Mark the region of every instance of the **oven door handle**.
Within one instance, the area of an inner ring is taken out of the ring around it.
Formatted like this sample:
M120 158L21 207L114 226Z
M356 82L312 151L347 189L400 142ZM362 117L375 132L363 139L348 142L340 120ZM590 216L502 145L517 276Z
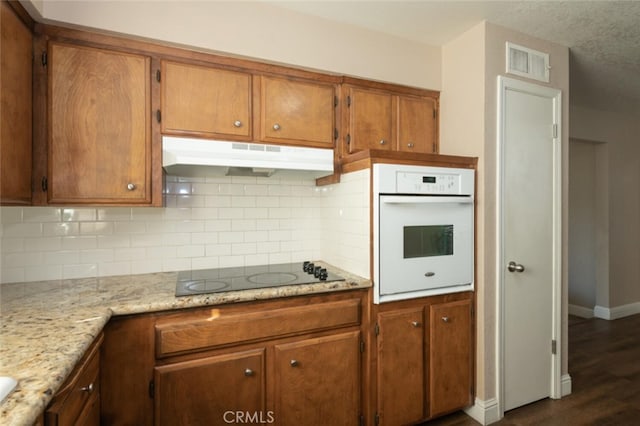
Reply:
M437 196L381 196L381 202L385 204L427 204L438 203L461 204L473 204L474 200L472 196L445 197Z

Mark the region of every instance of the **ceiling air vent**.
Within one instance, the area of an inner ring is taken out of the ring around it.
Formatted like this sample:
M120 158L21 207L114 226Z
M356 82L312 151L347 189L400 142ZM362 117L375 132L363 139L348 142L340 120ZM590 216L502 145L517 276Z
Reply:
M545 82L549 82L549 54L548 54L507 42L506 45L506 58L507 68L506 72L512 74Z

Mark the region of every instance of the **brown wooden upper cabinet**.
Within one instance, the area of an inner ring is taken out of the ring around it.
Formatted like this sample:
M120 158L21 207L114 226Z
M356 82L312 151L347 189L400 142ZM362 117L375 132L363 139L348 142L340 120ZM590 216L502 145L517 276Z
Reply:
M345 99L345 106L343 120L343 124L346 134L344 138L343 155L369 149L423 153L438 153L437 128L437 98L429 96L421 96L397 93L381 89L344 85L343 92Z
M252 76L248 73L226 70L210 67L166 61L161 62L161 84L162 132L166 134L187 135L206 138L241 140L250 140L252 135L251 107L252 103Z
M32 141L32 67L33 55L31 31L20 19L8 2L2 1L0 5L1 36L0 47L0 94L1 98L0 117L0 205L27 205L31 203Z
M333 85L313 82L305 82L291 79L260 76L260 117L261 127L260 140L267 142L289 143L321 147L332 148L334 143L335 121L334 115L335 89Z
M150 57L122 52L57 42L48 42L48 167L46 188L48 192L48 203L146 205L151 203L152 170L151 157Z

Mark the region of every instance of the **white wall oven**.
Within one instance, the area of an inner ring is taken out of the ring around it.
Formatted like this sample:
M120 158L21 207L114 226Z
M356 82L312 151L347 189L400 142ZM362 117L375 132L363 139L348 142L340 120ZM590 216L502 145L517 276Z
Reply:
M391 164L374 164L372 171L374 263L374 304L446 293L474 290L474 170L465 169Z

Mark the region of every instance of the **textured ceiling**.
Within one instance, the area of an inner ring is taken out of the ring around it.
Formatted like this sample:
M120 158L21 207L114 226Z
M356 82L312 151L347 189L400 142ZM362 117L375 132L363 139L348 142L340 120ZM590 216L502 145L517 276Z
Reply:
M640 112L640 1L459 1L397 0L375 1L366 0L354 1L303 1L270 2L289 9L438 46L445 44L453 38L484 20L569 47L570 51L570 103L608 110L634 110Z

